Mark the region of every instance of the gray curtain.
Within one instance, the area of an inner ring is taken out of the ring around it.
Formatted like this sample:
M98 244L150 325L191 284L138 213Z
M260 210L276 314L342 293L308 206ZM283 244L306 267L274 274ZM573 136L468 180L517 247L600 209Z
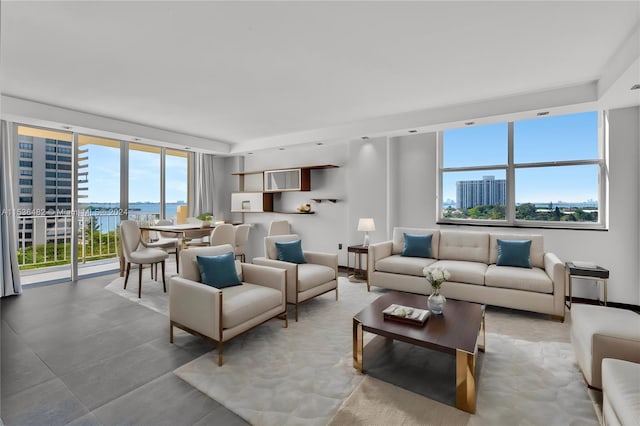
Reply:
M15 172L17 165L17 138L15 125L2 120L0 124L0 297L20 294L22 291L16 250L18 246L16 223L14 189Z
M211 154L196 152L194 164L194 201L190 207L189 216L194 217L204 213L210 213L215 214L214 205L214 156Z

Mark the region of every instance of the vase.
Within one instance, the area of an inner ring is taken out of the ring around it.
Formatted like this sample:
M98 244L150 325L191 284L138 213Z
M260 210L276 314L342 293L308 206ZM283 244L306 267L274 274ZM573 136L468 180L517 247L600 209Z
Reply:
M440 291L436 289L428 298L428 309L434 314L438 315L443 313L444 307L446 303L446 297L438 292Z

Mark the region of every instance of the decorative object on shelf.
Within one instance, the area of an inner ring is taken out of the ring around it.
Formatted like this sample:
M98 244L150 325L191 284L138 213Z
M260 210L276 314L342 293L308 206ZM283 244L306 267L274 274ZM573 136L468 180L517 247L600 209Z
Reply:
M311 205L308 203L304 204L301 204L297 209L299 212L304 213L310 213L311 211Z
M446 303L446 299L444 295L440 294L440 289L444 282L450 278L450 273L445 269L438 267L424 267L423 273L433 290L432 294L428 298L427 302L429 310L435 314L442 314Z
M363 246L368 248L369 244L369 231L375 231L375 224L373 218L360 218L359 221L357 230L365 232Z
M242 200L241 206L242 210L251 210L251 201L249 200L244 200L243 202Z

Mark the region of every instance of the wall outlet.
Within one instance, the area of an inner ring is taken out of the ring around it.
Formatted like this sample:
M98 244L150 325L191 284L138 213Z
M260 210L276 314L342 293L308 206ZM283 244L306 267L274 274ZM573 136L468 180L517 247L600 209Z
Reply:
M339 243L338 245L338 249L341 250L342 250L342 243Z

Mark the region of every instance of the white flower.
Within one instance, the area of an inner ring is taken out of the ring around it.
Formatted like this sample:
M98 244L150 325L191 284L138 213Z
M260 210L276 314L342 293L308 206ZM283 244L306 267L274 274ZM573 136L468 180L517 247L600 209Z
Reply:
M423 273L429 283L435 288L439 288L442 284L442 283L450 278L450 274L447 270L440 267L426 267L423 269Z

